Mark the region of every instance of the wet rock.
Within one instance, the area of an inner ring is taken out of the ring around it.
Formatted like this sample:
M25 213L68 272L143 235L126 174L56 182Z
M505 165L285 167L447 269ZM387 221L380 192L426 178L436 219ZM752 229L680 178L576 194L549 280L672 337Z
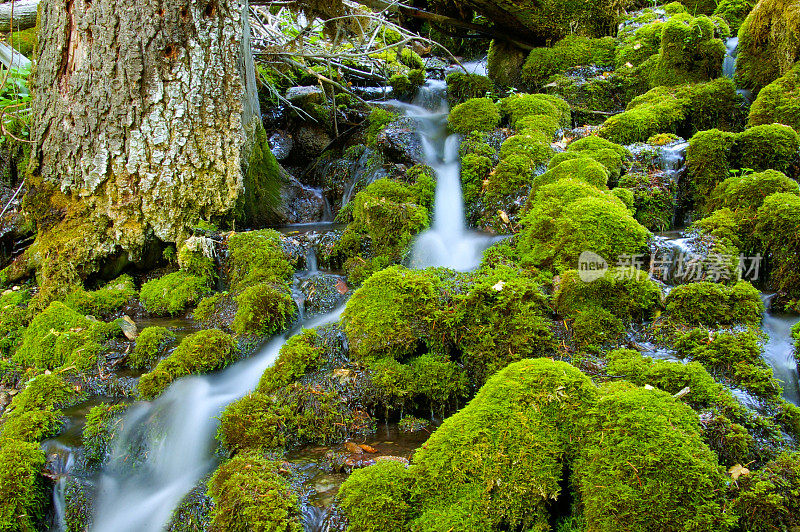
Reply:
M301 285L301 289L305 297L304 308L307 315L329 312L339 305L343 298L343 294L347 292L347 287L345 283L342 293L340 284L344 282L341 276L321 273L312 276L304 280Z
M320 104L324 102L325 96L321 88L317 86L299 86L289 88L286 92L285 97L289 102L296 106L301 108L310 104Z
M133 319L126 315L124 315L119 321L120 326L124 335L130 340L135 340L139 334L137 326Z
M319 221L323 219L325 210L324 198L319 190L304 185L291 175L287 175L286 179L280 190L280 204L274 211L281 223L303 223Z
M413 119L407 117L403 117L393 122L377 135L377 144L382 154L390 161L395 162L406 163L412 165L424 162L423 146L421 138L417 131L418 129Z
M326 129L318 125L304 125L297 130L294 137L295 141L293 150L299 156L305 158L313 158L319 156L331 143L332 139Z
M288 157L294 145L294 141L290 133L284 130L277 130L269 138L269 144L272 152L278 161L282 161Z

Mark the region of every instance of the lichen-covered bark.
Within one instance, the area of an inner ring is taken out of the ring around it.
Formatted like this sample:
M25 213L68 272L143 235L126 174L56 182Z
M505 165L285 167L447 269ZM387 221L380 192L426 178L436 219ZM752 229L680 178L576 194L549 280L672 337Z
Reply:
M57 186L92 217L110 219L106 237L136 260L150 235L164 241L178 241L185 237L187 226L200 218L209 219L230 214L243 190L242 166L248 159L259 115L250 51L245 0L43 0L40 10L39 54L35 77L34 116L32 134L36 149L32 157L34 173Z

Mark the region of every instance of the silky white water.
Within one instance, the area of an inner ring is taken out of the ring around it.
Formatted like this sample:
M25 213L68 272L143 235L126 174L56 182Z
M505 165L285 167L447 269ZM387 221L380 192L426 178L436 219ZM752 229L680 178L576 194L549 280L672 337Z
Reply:
M162 530L169 521L180 500L207 474L215 468L218 461L213 455L218 418L226 406L255 388L264 370L273 364L288 336L274 338L254 356L216 374L183 378L171 385L168 390L153 402L143 402L132 405L122 420L122 429L113 441L112 457L102 473L91 531L98 532L134 532ZM344 307L304 324L311 328L337 321Z

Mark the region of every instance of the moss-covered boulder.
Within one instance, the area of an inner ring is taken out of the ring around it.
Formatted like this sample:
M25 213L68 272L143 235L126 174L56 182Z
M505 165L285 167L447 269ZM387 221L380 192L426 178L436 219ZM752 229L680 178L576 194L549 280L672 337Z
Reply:
M665 23L662 30L660 53L652 59L654 69L650 73L650 82L652 86L666 85L670 86L714 80L722 75L722 62L725 55L725 45L717 36L719 32L710 18L702 16L696 18L675 16Z
M106 323L91 319L59 302L53 302L33 319L22 335L19 347L12 359L23 366L53 369L67 365L73 365L81 371L86 371L96 366L104 342L122 331L116 322Z
M714 16L722 18L728 24L733 35L738 34L739 29L747 16L750 13L757 2L754 0L721 0L717 5L713 13Z
M446 77L447 87L447 95L449 103L453 107L468 100L475 98L481 98L485 97L494 90L494 83L486 76L461 72L452 72Z
M613 66L615 59L614 54L616 45L613 38L609 37L597 39L576 35L570 35L559 41L551 47L535 48L529 53L522 71L522 81L527 86L538 87L544 84L555 74L564 72L573 67L588 65Z
M203 374L223 368L235 360L237 353L236 347L231 336L221 331L212 329L196 332L184 338L176 349L166 358L160 361L151 372L142 375L137 386L140 397L147 400L155 398L173 382L183 376L194 374Z
M453 132L465 134L475 131L488 131L498 126L500 122L500 114L495 103L490 98L472 98L454 107L450 112L448 119L448 123Z
M748 124L753 126L777 123L788 125L796 131L800 130L800 65L797 65L783 76L775 80L759 92L758 96L751 106Z
M35 530L37 524L44 516L46 504L44 481L40 473L46 462L44 454L38 444L6 439L0 441L0 529L11 531Z
M349 529L358 532L383 532L389 530L403 530L411 513L412 506L409 500L410 482L411 478L406 465L398 461L386 460L366 468L355 470L341 487L339 494L343 511L348 517Z
M646 272L632 268L610 268L601 276L592 280L583 280L578 270L567 270L561 274L553 300L556 313L563 317L574 318L587 309L603 308L624 320L636 319L640 320L648 318L661 307L661 290L657 284L651 280Z
M800 197L795 193L777 193L766 198L757 213L756 235L771 261L770 284L781 293L779 299L788 309L800 310L800 239L796 229L800 223Z
M85 457L90 464L101 464L109 452L108 446L117 430L121 425L120 418L127 406L123 404L115 404L102 403L91 408L86 417L86 422L82 434Z
M27 307L31 299L31 294L29 290L11 290L0 293L0 356L7 359L14 352L21 341L25 328L29 322L28 311Z
M662 391L619 386L602 394L591 415L583 417L586 437L580 456L574 465L573 481L580 499L588 529L602 531L638 530L689 531L729 531L736 520L726 503L724 493L726 478L714 454L703 441L700 434L697 414L693 410Z
M548 170L552 170L562 163L573 159L588 158L595 160L605 167L609 175L609 180L616 181L621 175L625 162L631 157L631 153L624 147L596 135L591 135L569 143L566 151L557 154L549 161Z
M155 326L144 328L138 335L134 348L127 358L127 366L133 369L143 369L150 370L166 352L167 347L175 341L176 335L165 327Z
M0 419L2 423L0 430L0 438L32 442L37 442L56 435L63 425L62 409L73 405L85 396L72 384L68 382L58 373L38 375L26 382L21 392L16 395Z
M761 322L764 309L758 290L746 281L741 281L731 286L710 282L700 282L681 285L671 290L666 300L666 310L669 317L676 322L691 325L706 325L711 326L737 324L755 327Z
M81 288L70 294L64 300L65 304L84 314L89 314L97 316L107 316L114 312L127 303L138 294L132 278L128 275L123 275L94 291L87 291Z
M736 80L742 86L756 92L789 72L800 57L800 2L796 0L761 0L748 15L739 29L739 49L737 59Z
M735 495L734 509L739 516L739 522L743 529L755 532L766 532L772 530L791 530L800 526L800 454L785 452L756 471L744 476L740 476L732 490Z
M142 304L147 311L157 315L176 315L186 311L189 307L198 303L203 297L211 292L210 279L191 274L185 271L178 271L166 275L160 278L148 281L142 285L140 296Z
M290 487L288 481L281 476L279 463L268 460L255 452L238 455L222 464L214 473L208 483L208 494L214 502L211 525L214 529L235 532L265 531L298 532L303 531L302 518L297 498Z

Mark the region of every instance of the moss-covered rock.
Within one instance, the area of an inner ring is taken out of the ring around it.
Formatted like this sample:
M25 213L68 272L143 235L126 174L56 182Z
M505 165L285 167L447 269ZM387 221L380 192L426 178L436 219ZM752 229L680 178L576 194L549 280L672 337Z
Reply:
M736 35L745 19L757 2L754 0L721 0L717 5L713 13L714 17L719 17L726 21L730 28L732 34Z
M410 482L411 478L406 465L397 461L388 460L379 462L369 467L353 471L339 491L342 509L348 518L349 530L356 532L382 532L390 530L403 530L411 512L411 505L409 501Z
M0 440L0 528L9 531L19 531L36 530L36 524L44 517L46 503L44 483L40 473L46 462L44 454L38 444L6 439Z
M246 288L235 298L237 309L232 326L233 331L239 335L248 335L257 334L261 336L269 336L282 330L291 323L297 311L297 307L286 285L282 283L277 284L262 282Z
M293 382L307 373L319 368L323 361L322 354L321 338L315 330L305 329L300 333L292 336L281 348L276 362L262 374L257 390L264 393L270 393Z
M664 392L621 386L602 395L593 414L584 417L586 440L579 458L575 463L573 480L578 492L587 526L591 530L605 531L657 529L667 531L729 531L736 519L727 507L723 494L726 480L714 454L701 439L696 413Z
M31 294L29 290L19 290L17 291L9 290L0 294L0 357L7 358L14 352L21 341L25 328L29 322L27 306L31 298Z
M759 92L758 96L751 106L748 124L752 126L780 123L792 127L795 131L800 130L800 64L781 77L772 82Z
M785 452L755 472L740 477L732 490L735 496L734 508L739 517L739 522L743 529L755 532L766 532L772 530L789 530L800 526L800 458L797 453Z
M287 481L281 477L279 465L255 453L246 453L234 457L221 465L208 482L208 493L214 501L211 526L215 529L233 532L267 531L282 532L299 532L303 530L301 514L296 495L292 491Z
M771 195L765 199L757 214L757 221L755 233L771 261L772 267L770 275L770 282L773 287L779 290L781 299L786 307L795 310L800 310L800 254L800 240L797 233L797 228L800 223L800 197L793 193L781 193Z
M127 358L127 366L133 369L143 369L150 370L166 352L167 347L175 341L176 335L165 327L154 326L144 328L138 335L134 348Z
M672 321L689 325L703 325L712 326L738 324L756 328L761 321L764 309L758 290L746 281L741 281L731 286L710 282L698 282L678 286L671 290L666 300L666 311Z
M183 312L192 305L196 304L206 295L210 293L210 281L206 278L196 276L184 271L178 271L166 275L160 278L151 280L143 284L140 293L141 302L147 311L157 315L175 315Z
M755 93L775 80L789 72L800 56L800 3L796 0L762 0L756 5L743 22L739 31L739 46L736 76L737 83Z
M671 227L676 206L676 185L670 180L664 180L657 175L641 172L633 172L625 175L620 179L618 185L612 192L619 194L625 191L630 193L630 204L625 203L632 210L634 218L651 232L659 232L666 231Z
M620 177L624 164L632 155L626 148L595 135L591 135L569 143L566 151L555 155L547 166L551 170L563 162L577 158L590 158L602 164L608 172L610 180L615 181Z
M233 234L228 240L229 259L226 268L231 289L237 292L261 282L274 283L285 282L290 279L294 271L294 266L282 249L280 232L272 230L259 230Z
M494 84L488 77L476 74L472 74L460 72L453 72L447 76L446 80L447 84L447 95L449 103L452 107L471 99L476 98L483 98L494 90Z
M235 360L237 353L236 347L230 335L218 330L211 329L197 332L190 335L183 339L179 345L167 358L160 361L152 371L141 376L137 387L140 397L147 400L155 398L162 392L174 381L181 377L192 374L202 374L223 368Z
M121 420L120 416L127 406L123 404L114 405L105 403L101 403L90 410L86 417L86 422L82 434L85 457L91 463L98 464L103 462L108 452L108 447L114 435Z
M499 102L500 110L504 116L508 118L511 125L517 127L518 122L527 117L537 115L545 115L558 119L560 124L565 127L571 123L571 114L569 104L561 98L552 95L542 94L526 94L520 93L509 96L503 99Z
M564 317L576 317L582 312L596 308L603 308L624 320L648 318L661 307L661 290L656 283L649 278L646 272L629 268L611 268L600 277L588 282L584 281L577 270L569 270L562 273L554 297L554 307L557 314Z
M59 302L54 302L34 318L22 335L22 340L12 359L25 366L52 369L71 364L81 371L87 371L95 366L102 351L102 343L121 332L120 326L115 322L106 323L90 319Z
M465 134L475 131L488 131L498 126L501 118L500 113L495 103L490 98L472 98L461 104L456 105L450 112L448 119L448 123L453 132Z
M670 86L707 81L719 78L722 74L722 62L725 55L725 45L720 39L715 37L715 25L709 17L685 18L676 16L667 21L662 29L660 53L652 59L654 69L650 73L650 81L652 86L666 85Z
M591 185L600 189L606 189L609 178L608 170L603 165L592 158L588 157L581 157L577 158L564 160L553 167L544 173L535 177L532 183L531 189L531 193L534 197L539 188L565 178L584 181Z
M282 449L286 442L283 430L285 420L274 400L264 393L256 392L247 395L227 406L220 419L220 425L217 432L217 438L224 449L231 453L235 453L249 449L261 451Z
M4 439L12 439L30 442L37 442L56 435L62 426L63 422L61 409L72 405L79 401L83 396L75 386L64 380L61 375L55 373L38 375L27 382L23 390L15 396L11 404L4 413L2 418L2 429L0 436Z
M535 48L529 53L522 71L522 81L528 86L538 87L544 84L552 76L574 67L586 65L614 66L615 41L610 37L593 39L577 35L569 35L555 44L550 48Z
M138 294L132 278L128 275L123 275L95 291L87 291L81 288L70 294L64 300L64 304L82 313L106 317L127 303Z

